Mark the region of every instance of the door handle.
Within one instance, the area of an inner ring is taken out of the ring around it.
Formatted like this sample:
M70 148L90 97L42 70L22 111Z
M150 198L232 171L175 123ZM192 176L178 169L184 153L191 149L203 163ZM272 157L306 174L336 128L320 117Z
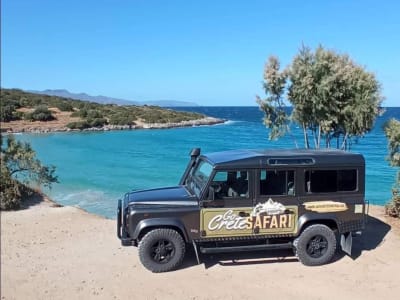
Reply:
M238 215L241 217L246 217L250 216L250 214L242 211L241 212L240 211Z

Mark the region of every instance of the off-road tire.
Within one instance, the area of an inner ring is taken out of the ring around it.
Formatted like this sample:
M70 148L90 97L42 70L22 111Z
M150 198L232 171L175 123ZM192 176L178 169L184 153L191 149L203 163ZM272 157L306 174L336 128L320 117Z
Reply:
M301 263L307 266L316 266L325 264L329 262L333 257L335 253L337 245L337 240L334 232L330 228L325 225L320 224L316 224L310 226L306 228L294 242L295 251L297 256Z
M141 240L138 246L139 258L144 267L155 273L165 272L173 270L179 266L182 262L185 254L185 243L181 235L173 229L161 228L152 230L145 235Z

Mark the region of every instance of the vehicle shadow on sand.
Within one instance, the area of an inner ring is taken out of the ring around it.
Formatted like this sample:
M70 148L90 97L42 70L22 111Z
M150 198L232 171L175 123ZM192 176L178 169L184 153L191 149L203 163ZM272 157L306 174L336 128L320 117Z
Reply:
M362 255L363 251L370 251L375 249L380 246L388 232L391 230L391 226L383 221L371 216L367 216L367 220L366 229L362 233L362 235L353 239L352 259L355 260Z
M261 264L291 263L295 262L300 263L291 249L286 250L260 251L234 253L204 254L199 253L200 263L207 269L216 265L225 266L235 266ZM387 234L391 230L391 226L384 222L372 216L368 216L366 227L361 236L353 237L353 245L351 259L356 260L366 251L371 251L377 248L382 242ZM198 264L196 256L193 247L188 246L187 254L181 268L189 268ZM342 251L338 249L337 253L331 263L333 263L343 258L346 254ZM338 247L340 248L339 242Z
M294 255L293 251L288 249L282 250L261 251L247 252L229 253L207 254L203 254L199 253L200 264L203 265L207 269L217 265L226 266L224 267L245 265L264 264L286 263L293 262L297 262L298 260ZM189 248L185 259L181 268L188 268L198 264L196 256L193 248Z

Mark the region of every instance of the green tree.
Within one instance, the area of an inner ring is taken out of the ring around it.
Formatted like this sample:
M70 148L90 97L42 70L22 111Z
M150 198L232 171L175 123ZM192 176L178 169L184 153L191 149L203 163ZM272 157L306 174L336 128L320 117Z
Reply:
M386 123L384 127L385 134L388 140L388 148L389 152L388 159L391 165L395 167L400 167L400 120L392 119ZM386 212L388 215L400 218L400 193L399 189L400 185L400 171L398 171L396 180L395 185L392 190L392 198L386 206Z
M284 90L275 76L264 76L264 86L268 95L272 94L272 98L283 97L285 90L288 102L292 105L293 109L290 116L278 107L269 106L271 97L270 95L266 100L256 99L265 114L265 122L273 134L274 127L282 128L287 125L287 120L295 121L303 128L305 149L311 147L312 140L315 148L323 148L322 141L325 140L325 147L332 147L332 141L336 141L336 147L342 149L348 149L352 139L362 136L371 129L378 114L382 98L380 91L380 85L374 74L366 71L363 67L356 64L346 55L341 55L319 46L314 53L310 48L303 46L288 67L282 73L277 73L276 64L267 63L265 69L265 74L275 74L287 76L287 83ZM275 119L275 116L283 113L281 117ZM270 86L279 88L271 89Z
M1 209L14 209L19 207L23 194L24 184L29 184L33 183L50 188L52 184L58 182L58 178L55 174L55 166L44 166L36 157L36 153L28 143L23 143L15 140L15 138L10 134L7 138L5 147L1 147ZM1 139L1 146L3 141L3 136Z
M267 98L263 100L257 96L257 102L265 114L264 121L265 126L270 129L269 138L273 140L283 136L286 132L288 122L288 118L284 110L283 95L285 87L287 76L284 72L280 72L280 63L278 58L274 56L270 56L265 66L263 87L267 96Z

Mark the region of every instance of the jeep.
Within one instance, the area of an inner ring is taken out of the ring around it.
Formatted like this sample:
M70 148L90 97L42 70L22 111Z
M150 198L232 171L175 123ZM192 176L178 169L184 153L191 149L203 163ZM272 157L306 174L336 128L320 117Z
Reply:
M191 158L177 186L128 192L123 199L118 200L117 225L117 234L123 246L137 246L140 260L144 267L153 272L166 272L177 268L184 259L186 247L193 247L199 264L201 254L278 249L292 249L300 262L307 266L322 265L331 261L339 244L344 252L351 255L352 236L361 233L365 226L366 213L365 188L365 161L362 155L338 150L310 150L306 149L282 150L234 150L201 155L199 147L190 152Z

